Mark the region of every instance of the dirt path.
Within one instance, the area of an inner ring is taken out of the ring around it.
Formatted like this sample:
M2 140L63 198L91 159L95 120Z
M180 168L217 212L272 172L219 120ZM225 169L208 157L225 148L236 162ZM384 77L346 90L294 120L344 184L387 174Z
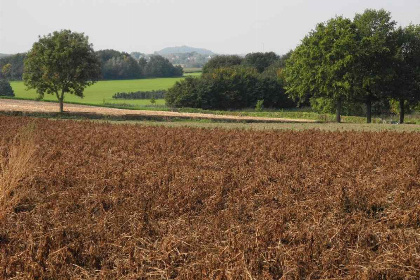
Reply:
M166 117L182 118L203 119L223 120L230 121L252 121L257 122L300 123L314 123L314 120L298 119L275 118L240 116L218 115L213 114L191 113L185 113L165 111L132 110L92 106L73 104L64 104L64 111L71 113L85 113L109 116L123 116ZM23 100L5 99L0 99L0 111L4 111L8 112L12 111L48 113L54 113L58 111L58 103Z

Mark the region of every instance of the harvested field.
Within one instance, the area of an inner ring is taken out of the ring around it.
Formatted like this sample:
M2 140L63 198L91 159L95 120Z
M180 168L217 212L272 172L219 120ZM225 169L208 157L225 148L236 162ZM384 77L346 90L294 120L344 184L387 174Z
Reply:
M0 278L7 279L277 279L420 279L420 133L370 132L268 131L152 127L69 121L56 121L18 117L0 117Z

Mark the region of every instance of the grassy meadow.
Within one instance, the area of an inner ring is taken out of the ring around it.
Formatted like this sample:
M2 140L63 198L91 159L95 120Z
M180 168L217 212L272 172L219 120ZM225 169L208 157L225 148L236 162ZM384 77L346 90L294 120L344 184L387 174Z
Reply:
M85 89L84 98L82 98L69 94L65 94L65 102L78 103L97 105L118 104L123 106L126 105L131 105L134 107L139 107L147 105L151 105L150 100L131 100L113 99L112 96L118 92L123 92L146 91L167 89L174 85L178 81L184 78L157 78L155 79L121 80L105 81L100 81L93 85ZM26 87L22 81L10 82L17 98L28 99L37 99L37 94L35 90L26 90ZM44 101L57 101L56 97L53 95L44 95ZM157 99L155 105L163 106L166 102L162 99Z

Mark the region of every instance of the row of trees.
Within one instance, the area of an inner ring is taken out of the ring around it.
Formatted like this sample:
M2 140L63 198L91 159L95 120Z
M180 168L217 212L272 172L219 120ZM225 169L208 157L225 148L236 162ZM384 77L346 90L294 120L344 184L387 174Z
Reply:
M367 122L370 123L372 118L372 103L377 102L383 102L392 99L398 100L400 108L400 123L404 123L404 114L407 106L414 105L420 100L420 25L413 25L396 28L396 22L391 19L390 13L384 10L367 10L362 14L356 14L353 20L342 17L337 17L319 25L302 40L301 44L294 50L287 62L284 73L287 91L297 102L306 102L310 99L322 99L331 105L336 109L337 122L340 122L343 105L364 103L366 108Z
M257 100L264 99L264 105L283 108L290 105L283 98L285 91L295 101L297 106L302 104L311 105L318 110L327 111L334 109L337 121L341 122L341 113L359 113L364 110L369 124L372 120L372 112L390 111L390 104L399 103L400 123L404 122L405 111L419 103L420 99L420 25L412 25L396 28L396 22L391 19L390 13L384 10L368 10L361 14L356 14L353 20L342 17L337 17L320 24L303 39L301 44L293 51L281 57L273 53L252 53L242 57L234 55L220 56L211 59L203 68L203 77L178 83L168 92L167 101L169 105L208 108L228 108L232 109L255 106ZM275 80L279 86L266 88L259 86L262 79ZM272 91L276 91L283 103L273 102ZM207 100L223 100L220 102L211 102Z
M26 56L26 53L19 53L17 54L8 56L1 58L0 59L0 79L18 80L22 80L23 71L24 65L24 60ZM5 71L1 71L4 67L8 67L8 71L6 73Z
M173 65L169 60L158 55L150 56L147 61L144 57L140 57L138 60L126 53L113 50L103 50L95 52L100 62L101 68L101 79L108 80L133 79L161 77L179 77L183 75L183 71L182 67ZM22 53L5 57L0 59L0 71L4 67L10 67L6 77L3 73L0 73L0 79L18 80L22 80L24 69L24 61L27 55L26 53Z
M101 62L101 66L102 78L106 80L129 79L149 78L156 77L179 77L183 75L183 69L179 66L175 66L169 62L169 60L159 55L150 56L149 60L141 56L137 61L133 56L126 53L113 50L103 50L96 52Z
M279 56L273 52L268 52L264 53L259 52L255 53L250 53L243 57L236 55L224 55L216 56L209 60L209 62L204 65L203 69L203 73L209 73L213 71L218 68L227 67L241 66L254 68L258 73L262 73L266 71L272 72L284 67L287 59L292 54L290 52L283 56Z

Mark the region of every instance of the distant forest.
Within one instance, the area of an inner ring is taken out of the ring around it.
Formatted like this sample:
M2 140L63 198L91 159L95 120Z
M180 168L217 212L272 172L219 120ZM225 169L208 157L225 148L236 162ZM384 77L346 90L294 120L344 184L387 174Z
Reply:
M111 80L134 79L158 77L179 77L183 75L183 70L181 66L175 66L165 57L157 55L144 56L140 55L137 57L124 52L120 52L115 50L102 50L96 52L101 63L102 75L102 80ZM9 65L8 77L4 77L3 73L0 72L0 78L7 78L10 80L22 80L22 78L24 67L24 60L26 56L26 53L18 53L20 54L11 55L0 58L0 70L7 65Z

